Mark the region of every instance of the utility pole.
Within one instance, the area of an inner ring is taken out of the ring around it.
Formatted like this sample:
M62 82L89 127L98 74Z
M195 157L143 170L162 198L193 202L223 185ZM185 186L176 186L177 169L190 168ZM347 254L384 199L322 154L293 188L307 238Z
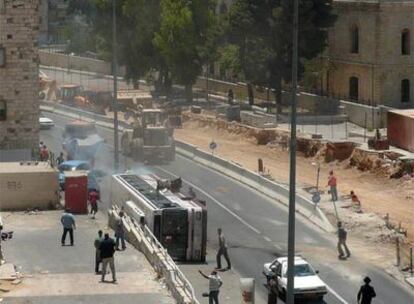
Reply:
M116 0L112 0L112 15L113 13L112 19L113 23L112 28L112 42L113 60L112 64L113 74L113 101L112 105L114 114L114 167L116 173L119 169L119 143L118 124L119 126L118 117L118 110L117 93L118 89L117 76L117 41L116 34L117 30L116 23Z
M298 32L299 10L299 5L298 0L293 0L293 26L292 49L293 47L292 56L292 89L291 112L291 129L290 152L290 169L289 192L289 212L288 235L288 248L287 291L287 299L286 304L294 304L294 270L295 248L295 212L296 176L296 154L297 144L296 139L297 111L296 107L297 101L298 55Z

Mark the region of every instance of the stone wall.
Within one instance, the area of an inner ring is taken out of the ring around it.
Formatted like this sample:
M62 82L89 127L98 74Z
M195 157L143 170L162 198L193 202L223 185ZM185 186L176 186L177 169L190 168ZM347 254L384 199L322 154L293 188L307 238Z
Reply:
M0 149L12 150L15 149L24 149L31 150L37 147L39 139L39 126L38 119L39 115L38 94L38 58L37 43L39 27L39 0L16 0L14 1L5 1L6 6L4 10L0 11L0 47L4 49L5 53L5 62L4 66L0 67L0 102L6 105L6 114L0 122Z
M49 52L45 50L40 50L39 52L40 64L47 66L60 67L66 69L78 70L83 71L105 75L112 75L112 70L111 63L96 59L69 55L65 54L55 53ZM125 76L125 67L119 67L118 72L118 76Z

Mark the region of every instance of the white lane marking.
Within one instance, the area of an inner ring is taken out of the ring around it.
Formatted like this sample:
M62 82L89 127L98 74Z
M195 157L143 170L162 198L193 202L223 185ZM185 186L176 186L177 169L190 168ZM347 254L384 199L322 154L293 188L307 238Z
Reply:
M185 182L203 194L210 199L237 219L246 226L257 234L261 234L260 230L259 230L250 224L248 222L232 211L223 204L199 187L190 182L186 180L182 179ZM177 175L162 168L157 166L158 169L165 172L166 173L177 178L178 176Z
M263 239L268 242L272 242L272 241L269 237L265 236L263 236Z
M348 302L344 299L328 285L326 285L329 292L333 295L343 304L348 304Z

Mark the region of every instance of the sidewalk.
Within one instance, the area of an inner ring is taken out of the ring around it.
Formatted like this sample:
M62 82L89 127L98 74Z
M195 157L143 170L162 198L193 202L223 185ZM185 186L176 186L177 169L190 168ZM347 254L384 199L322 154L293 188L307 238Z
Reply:
M193 286L197 297L201 304L208 303L208 298L203 298L201 294L209 291L209 281L201 276L197 270L201 270L204 274L209 275L216 266L216 250L211 247L213 246L208 246L207 250L208 250L205 264L196 265L194 264L182 264L178 266ZM218 273L222 280L223 284L220 290L219 299L221 304L232 304L241 303L240 275L233 270L226 271L219 271ZM265 299L261 297L260 293L256 291L256 295L255 303L260 304L266 303ZM222 257L223 265L227 265L223 257ZM256 282L256 290L259 286L260 282Z
M138 298L141 303L156 304L171 304L175 302L163 285L157 281L155 273L142 254L130 247L125 252L116 252L115 257L118 284L100 283L100 276L95 275L94 270L95 253L93 243L96 234L99 229L107 231L113 236L113 232L108 230L106 224L106 217L101 212L95 220L90 219L85 215L76 215L77 227L75 231L75 243L74 247L60 245L61 229L60 221L61 211L48 211L31 214L22 212L16 213L2 213L5 230L14 230L14 238L2 244L6 260L16 265L17 271L23 274L22 282L15 286L10 287L10 291L1 295L6 303L63 304L69 303L108 304L118 303L129 304L137 303ZM111 278L110 273L106 278Z

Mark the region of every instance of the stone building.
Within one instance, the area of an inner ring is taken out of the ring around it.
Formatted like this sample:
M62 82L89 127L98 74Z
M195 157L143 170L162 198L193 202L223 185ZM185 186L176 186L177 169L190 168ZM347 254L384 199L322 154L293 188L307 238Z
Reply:
M338 95L342 98L362 103L376 105L384 105L397 108L414 108L414 0L334 0L333 2L338 18L336 23L329 33L329 46L327 52L329 63L329 67L324 80L324 90L330 94Z
M38 74L38 55L37 44L39 28L39 0L0 0L0 160L7 158L6 156L13 156L18 159L29 158L31 153L38 148L39 136Z

